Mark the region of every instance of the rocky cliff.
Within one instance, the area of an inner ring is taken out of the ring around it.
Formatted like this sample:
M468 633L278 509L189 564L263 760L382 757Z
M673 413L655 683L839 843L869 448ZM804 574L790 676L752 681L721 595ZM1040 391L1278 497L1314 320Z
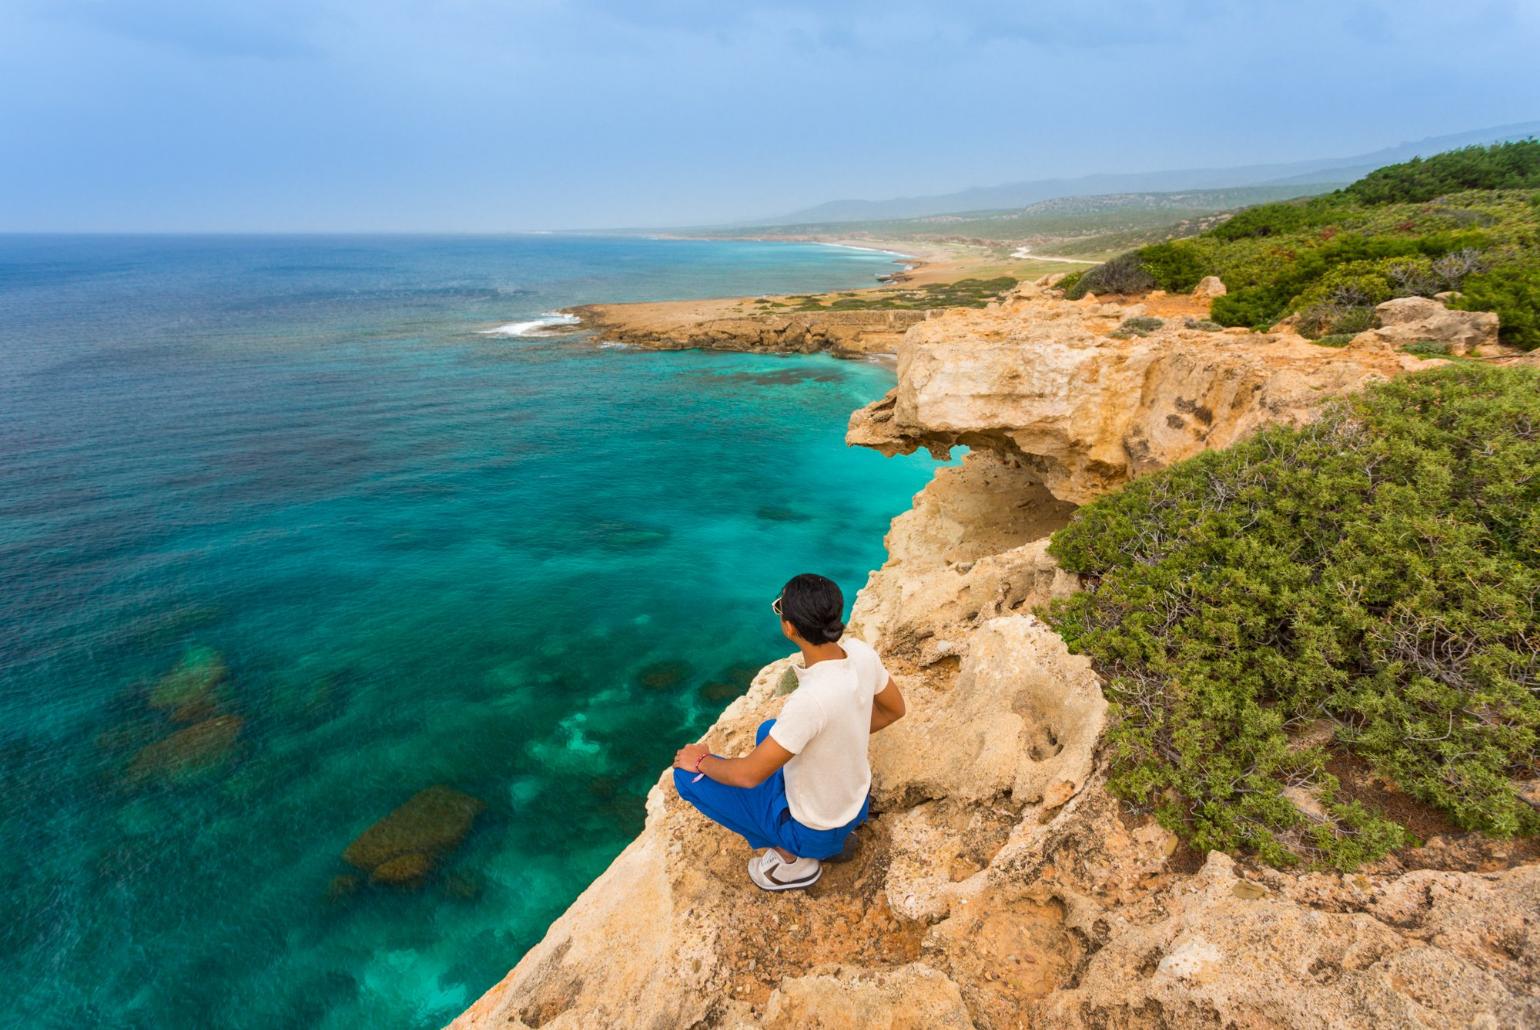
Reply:
M911 715L873 739L874 815L810 892L764 895L744 875L749 849L678 800L666 773L648 796L646 828L504 979L455 1022L460 1027L688 1027L1519 1026L1540 1024L1540 868L1514 845L1440 839L1353 875L1278 872L1188 850L1152 821L1131 816L1105 792L1099 742L1107 708L1094 672L1031 613L1034 605L1079 586L1046 555L1046 538L1082 502L1146 471L1234 439L1267 421L1305 421L1331 396L1421 364L1370 337L1337 351L1282 335L1216 333L1175 321L1153 325L1139 308L1065 301L1031 286L989 310L948 313L907 330L895 392L851 418L850 440L889 451L971 447L962 464L942 470L889 531L889 559L857 597L851 631L876 644L906 688ZM705 738L720 752L747 751L757 722L776 713L790 680L787 659L765 668Z

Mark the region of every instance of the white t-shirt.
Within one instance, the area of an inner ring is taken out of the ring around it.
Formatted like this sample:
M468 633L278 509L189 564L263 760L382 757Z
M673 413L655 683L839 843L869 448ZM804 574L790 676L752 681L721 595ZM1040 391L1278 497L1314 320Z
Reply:
M871 774L867 755L874 696L884 688L889 676L874 650L862 641L849 636L839 642L847 658L818 661L810 668L793 666L799 682L770 730L770 737L795 756L783 767L790 814L800 823L812 829L833 829L849 823L859 812L870 787Z

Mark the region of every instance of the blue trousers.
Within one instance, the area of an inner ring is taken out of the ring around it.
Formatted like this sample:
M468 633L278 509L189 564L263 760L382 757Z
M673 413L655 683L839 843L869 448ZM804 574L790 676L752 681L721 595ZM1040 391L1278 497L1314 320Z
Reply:
M826 830L816 830L800 824L791 816L787 802L783 770L779 770L757 787L741 788L718 783L705 776L694 783L697 774L686 770L674 769L674 780L678 794L711 820L740 835L755 849L778 847L798 857L825 859L841 853L848 835L868 817L870 798L865 801L856 817L844 826ZM756 745L763 742L774 723L773 719L761 723L756 732Z

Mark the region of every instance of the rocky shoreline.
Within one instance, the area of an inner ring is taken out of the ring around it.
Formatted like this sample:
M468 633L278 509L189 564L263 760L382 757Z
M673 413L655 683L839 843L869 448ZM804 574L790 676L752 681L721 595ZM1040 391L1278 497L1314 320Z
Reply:
M825 352L841 358L893 356L909 328L956 305L960 284L993 282L1016 283L1021 275L1035 271L1034 259L1004 260L978 249L927 245L912 256L891 250L903 260L903 269L877 277L881 285L852 290L800 295L581 305L561 310L578 321L553 332L587 331L603 342L653 350L701 349L786 354ZM862 240L862 250L910 245ZM841 246L856 246L848 241L819 239L812 241ZM974 294L987 300L991 293Z
M719 305L661 303L616 305L589 305L564 309L581 320L576 328L590 331L603 340L651 350L699 349L772 353L809 353L827 351L841 358L895 353L907 329L928 317L925 311L835 311L770 314L737 310L728 303Z
M1069 302L1042 283L1021 287L988 308L931 313L903 328L896 389L852 416L847 440L887 452L971 448L962 464L941 470L887 534L888 558L856 598L850 631L873 643L905 686L912 716L872 741L874 813L843 860L805 895L764 895L742 875L749 849L679 801L665 772L648 796L645 829L505 977L454 1023L457 1027L686 1027L1523 1026L1540 1024L1540 853L1533 843L1445 833L1355 873L1285 872L1187 848L1150 818L1132 816L1106 792L1100 737L1107 709L1096 675L1031 611L1081 586L1046 554L1047 539L1080 505L1147 472L1236 440L1265 424L1307 422L1328 399L1429 364L1402 350L1392 324L1332 350L1288 332L1219 331L1190 314L1191 299L1152 296L1137 303ZM716 751L746 751L757 722L776 713L787 689L789 657L764 668L705 736ZM829 329L759 329L759 333L693 329L723 347L745 340L749 350L823 338ZM1451 331L1485 332L1463 321Z

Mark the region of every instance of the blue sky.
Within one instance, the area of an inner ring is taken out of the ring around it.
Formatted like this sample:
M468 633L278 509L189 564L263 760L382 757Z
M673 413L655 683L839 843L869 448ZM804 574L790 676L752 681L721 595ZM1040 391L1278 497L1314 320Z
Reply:
M1055 175L1254 163L1363 152L1409 139L1540 118L1540 3L1535 0L1250 0L1068 0L998 3L839 0L627 2L608 0L0 0L0 230L509 230L701 223L774 214L835 198L909 195Z

